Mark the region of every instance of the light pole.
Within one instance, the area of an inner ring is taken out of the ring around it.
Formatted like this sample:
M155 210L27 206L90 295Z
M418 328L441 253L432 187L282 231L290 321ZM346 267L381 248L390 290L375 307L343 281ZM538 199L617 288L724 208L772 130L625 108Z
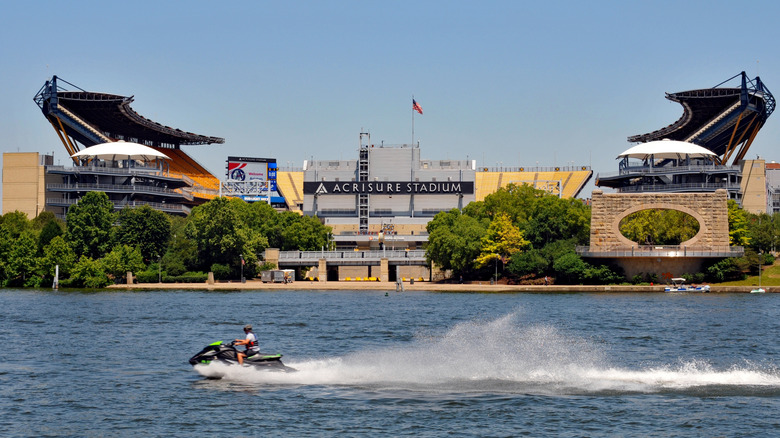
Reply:
M495 268L494 283L497 284L497 262L499 257L497 253L496 255L495 260Z
M241 281L243 284L245 280L244 279L243 271L245 262L242 254L240 254L241 264Z

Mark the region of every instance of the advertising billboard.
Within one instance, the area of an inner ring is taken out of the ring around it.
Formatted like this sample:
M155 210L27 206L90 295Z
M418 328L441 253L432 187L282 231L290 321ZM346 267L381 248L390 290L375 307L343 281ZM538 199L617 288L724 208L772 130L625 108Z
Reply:
M227 181L265 181L269 179L268 171L270 162L273 162L275 168L275 159L240 157L228 157L227 164Z

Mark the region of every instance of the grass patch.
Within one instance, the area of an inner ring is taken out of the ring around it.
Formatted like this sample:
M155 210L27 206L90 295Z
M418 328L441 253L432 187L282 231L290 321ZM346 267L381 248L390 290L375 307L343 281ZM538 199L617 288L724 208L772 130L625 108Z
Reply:
M780 265L775 264L771 266L764 266L763 273L761 279L761 286L780 286ZM754 276L748 276L745 280L739 281L731 281L729 282L717 283L718 285L733 286L758 286L759 282L759 278L757 274Z

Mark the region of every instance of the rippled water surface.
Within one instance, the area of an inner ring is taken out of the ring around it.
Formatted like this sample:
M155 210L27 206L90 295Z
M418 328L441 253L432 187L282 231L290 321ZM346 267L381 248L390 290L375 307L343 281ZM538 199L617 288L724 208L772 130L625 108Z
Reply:
M64 292L0 290L0 337L6 346L0 365L0 428L6 436L259 436L264 435L311 436L768 436L780 429L780 372L778 365L780 295L663 294L476 294L339 292ZM295 373L270 373L246 368L222 367L223 380L204 379L186 361L208 343L240 337L245 323L253 323L263 351L284 353L284 363L299 370Z

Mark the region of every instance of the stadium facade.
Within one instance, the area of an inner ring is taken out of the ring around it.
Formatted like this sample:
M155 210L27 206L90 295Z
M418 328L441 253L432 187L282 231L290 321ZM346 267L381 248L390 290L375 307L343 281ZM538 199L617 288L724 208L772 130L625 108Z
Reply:
M224 138L201 135L157 123L136 113L130 105L135 97L87 91L54 75L32 98L63 144L72 165L55 164L54 156L34 153L5 153L3 168L3 212L20 210L32 217L47 209L64 218L69 207L88 191L104 191L117 209L145 205L174 214L187 214L191 208L216 196L234 196L253 202L268 202L276 208L320 216L327 223L344 234L336 239L339 245L377 246L380 233L396 237L400 245L403 234L411 236L406 247L416 247L425 240L425 225L436 212L462 207L472 200L479 200L510 183L531 185L563 197L576 197L592 176L590 166L516 167L477 168L474 160L430 160L421 158L419 145L369 146L369 136L353 161L306 161L303 169L279 168L274 158L227 157L225 178L218 178L186 153L183 147L223 144ZM77 159L74 155L97 145L122 142L140 144L165 154L166 158L152 163L142 160L114 158ZM329 193L303 193L309 191L306 178L328 182L362 182L368 193L342 186L330 188ZM334 194L331 190L352 190L351 195Z
M462 208L472 201L481 201L488 195L509 184L527 184L563 197L576 197L593 174L589 166L541 168L477 168L475 160L434 160L423 158L419 145L403 144L399 145L373 144L368 133L361 133L355 160L318 160L304 163L302 214L316 216L333 229L333 239L338 249L348 250L407 249L419 249L428 240L427 223L439 212Z
M419 147L411 145L383 146L371 145L369 133L361 133L358 159L349 161L309 161L304 165L303 214L319 217L327 225L333 227L335 243L341 248L377 249L385 246L415 249L427 240L426 225L436 213L462 207L475 200L475 180L476 166L473 160L421 160Z

